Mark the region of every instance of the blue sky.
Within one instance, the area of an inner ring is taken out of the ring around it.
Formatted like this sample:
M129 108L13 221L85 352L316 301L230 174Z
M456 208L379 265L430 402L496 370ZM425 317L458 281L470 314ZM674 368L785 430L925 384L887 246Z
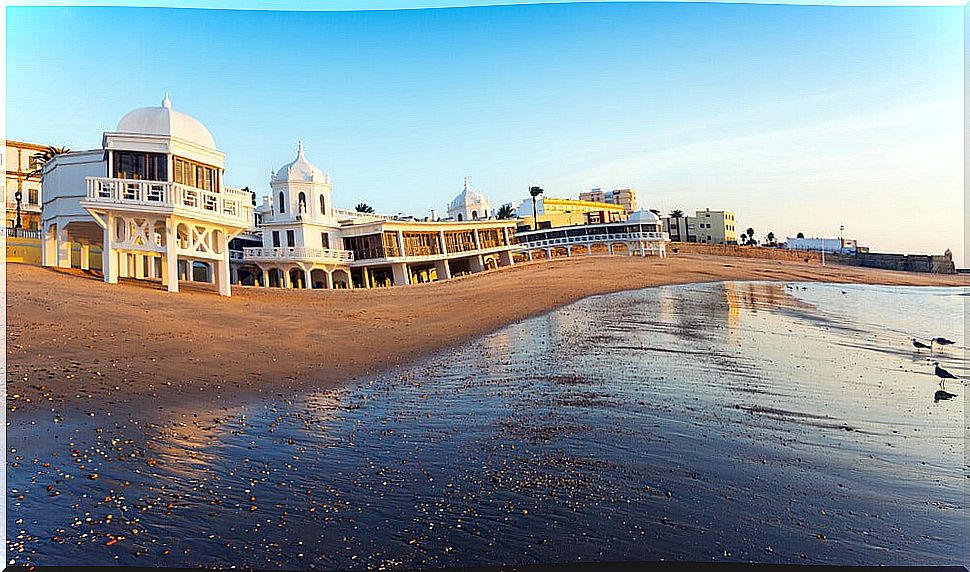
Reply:
M529 186L539 184L552 196L573 196L592 187L635 187L642 206L664 210L726 209L736 211L741 228L753 226L758 234L835 236L843 223L848 236L881 251L939 252L948 247L963 259L963 8L836 7L723 4L592 3L379 11L305 12L132 8L16 7L7 10L7 137L84 149L100 146L100 136L132 108L157 104L168 91L175 108L201 119L227 156L227 183L267 192L269 173L294 157L297 140L303 138L308 158L333 176L335 204L347 208L363 200L381 212L442 213L466 176L496 204L523 199Z

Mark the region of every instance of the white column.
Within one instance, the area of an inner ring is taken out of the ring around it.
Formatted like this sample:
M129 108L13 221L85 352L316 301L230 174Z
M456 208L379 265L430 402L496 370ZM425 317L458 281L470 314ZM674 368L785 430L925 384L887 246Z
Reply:
M332 274L331 272L325 272L326 280L326 288L329 289L333 289L334 285L333 281Z
M399 230L397 232L397 240L398 244L399 256L403 257L406 256L405 245L403 234L403 231Z
M117 254L118 258L118 272L120 277L130 277L129 270L129 254L125 251L121 251L119 250Z
M311 279L312 279L311 275L311 271L304 269L303 274L304 288L311 289L313 285Z
M105 214L104 220L107 226L103 229L102 262L102 270L105 283L118 283L118 257L113 247L112 230L114 223L114 217L110 212Z
M52 240L50 237L50 228L55 225L51 224L42 225L42 248L41 250L42 266L47 267L54 266L56 259L56 240Z
M80 247L80 268L83 270L90 270L90 246L82 243Z
M194 261L190 259L185 261L186 273L186 282L194 282Z
M391 265L394 283L395 286L405 285L409 284L409 279L407 265L404 263L397 263Z
M71 268L71 244L68 233L66 228L61 228L59 225L56 235L56 265L60 268Z
M213 262L215 278L218 288L220 296L231 296L230 269L229 255L225 239L225 234L223 233L222 245L223 259Z
M176 224L174 220L167 220L165 226L165 242L166 250L163 259L163 281L167 286L168 292L178 292L179 288L179 274L177 250L177 239Z
M436 274L438 279L441 280L451 279L452 277L448 261L444 259L435 261Z
M587 256L592 255L592 251L591 246L590 244L587 244Z
M481 250L481 245L480 240L479 233L477 228L473 228L473 236L475 248L477 250Z
M145 256L141 254L132 254L133 258L135 270L134 272L135 278L140 279L145 279Z
M270 283L269 278L269 273L267 269L260 267L262 279L262 286L265 287L269 287Z
M440 243L441 253L447 255L448 251L446 243L445 234L443 230L439 230L439 239Z
M610 243L608 243L608 254L612 255L614 253L613 250L613 246L612 242Z
M505 245L507 246L511 244L510 243L509 231L508 227L503 227L502 229L504 246Z
M281 271L282 287L285 288L291 288L292 286L290 282L289 269L285 269Z

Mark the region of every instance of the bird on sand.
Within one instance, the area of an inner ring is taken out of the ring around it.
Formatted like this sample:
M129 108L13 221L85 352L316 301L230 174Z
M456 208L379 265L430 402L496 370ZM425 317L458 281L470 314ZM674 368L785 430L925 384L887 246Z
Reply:
M934 395L934 402L938 402L942 400L949 400L957 395L950 393L943 390L937 390Z
M939 362L934 362L935 368L935 375L940 378L940 382L941 388L945 388L945 379L960 379L946 370L940 367Z
M955 344L955 342L944 337L936 337L931 340L931 344L934 343L942 347L944 347Z
M914 338L912 340L912 345L916 348L918 353L921 349L931 349L931 345L928 345Z

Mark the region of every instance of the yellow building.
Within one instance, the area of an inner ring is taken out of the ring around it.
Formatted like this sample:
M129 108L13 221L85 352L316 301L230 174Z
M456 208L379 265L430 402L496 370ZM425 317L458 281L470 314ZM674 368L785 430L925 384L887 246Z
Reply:
M627 219L628 213L623 205L600 202L539 196L535 206L538 218L538 228L548 228L586 224L603 224L623 221ZM535 220L533 216L533 206L531 197L522 202L516 215L520 219L519 228L525 230L535 229Z
M696 211L694 217L687 217L687 234L694 238L693 242L713 244L737 244L736 222L734 213L729 211L714 211L707 209L703 211Z
M44 151L46 147L41 145L11 140L6 140L4 159L6 193L5 200L6 213L5 226L12 229L16 223L16 212L17 206L16 195L19 190L21 194L21 229L40 229L40 223L42 202L40 176L28 177L39 165L33 157L36 153Z
M636 192L633 188L616 189L609 191L604 191L600 188L594 188L588 192L580 193L580 200L587 201L608 203L623 206L628 215L631 213L638 210L637 205Z

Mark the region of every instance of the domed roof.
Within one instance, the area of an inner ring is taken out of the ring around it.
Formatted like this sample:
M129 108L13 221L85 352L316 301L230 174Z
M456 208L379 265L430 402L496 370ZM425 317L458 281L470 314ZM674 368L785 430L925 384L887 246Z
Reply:
M298 146L298 154L295 160L281 167L273 177L273 181L319 182L328 182L328 176L322 171L307 161L304 156L302 140Z
M116 132L125 133L162 135L185 140L210 149L217 149L213 137L203 124L189 115L173 110L171 102L166 94L160 107L149 107L139 108L129 112L118 123Z
M464 180L464 187L462 192L452 200L449 206L449 210L460 209L467 206L481 205L488 202L486 198L481 194L471 189L469 183L469 179L467 176Z
M648 210L638 210L631 214L627 222L631 222L643 224L660 224L660 219L658 215Z

